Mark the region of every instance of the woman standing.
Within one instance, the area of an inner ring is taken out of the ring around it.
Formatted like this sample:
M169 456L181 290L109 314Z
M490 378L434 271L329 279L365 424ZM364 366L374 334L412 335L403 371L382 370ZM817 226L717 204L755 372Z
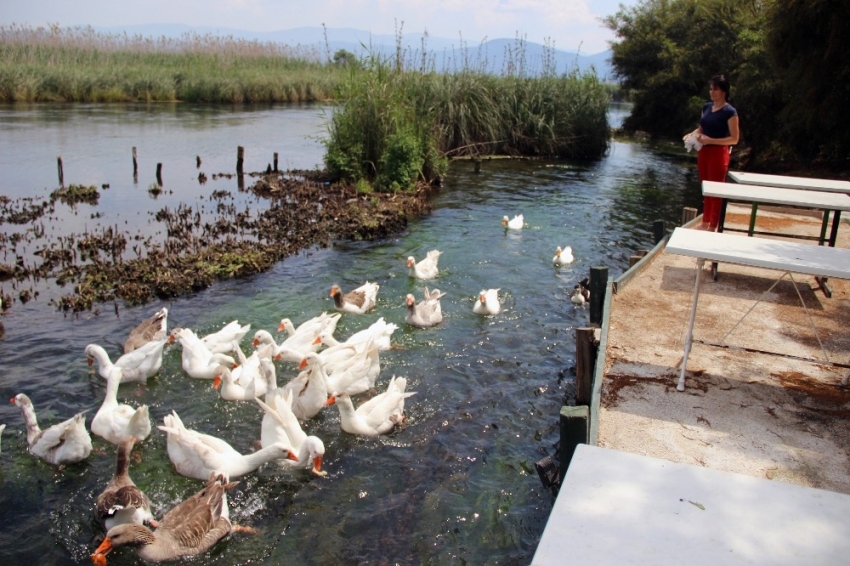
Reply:
M737 111L729 102L730 84L724 75L716 75L709 80L709 92L711 101L704 105L698 128L690 134L702 146L698 153L698 171L700 181L710 181L725 182L730 160L731 146L736 145L739 139L739 120ZM700 229L715 231L718 227L721 199L714 197L704 197L703 221Z

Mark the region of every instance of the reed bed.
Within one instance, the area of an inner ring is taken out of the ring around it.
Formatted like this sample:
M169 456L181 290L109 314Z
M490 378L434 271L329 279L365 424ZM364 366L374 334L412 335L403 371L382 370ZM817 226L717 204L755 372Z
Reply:
M487 155L507 155L583 159L599 158L607 150L610 134L607 116L611 90L599 80L593 72L582 74L575 70L557 75L550 56L533 65L524 60L521 45L505 59L505 68L501 74L485 73L486 63L466 60L460 71L436 73L428 70L427 59L419 54L407 54L401 50L389 58L369 57L360 71L350 73L341 88L340 107L330 120L325 163L328 171L342 179L357 181L367 180L379 191L411 189L417 181L433 182L444 173L448 158Z
M315 49L208 35L185 34L178 39L96 33L92 28L31 27L12 25L0 27L0 102L72 102L169 101L239 103L264 102L300 102L323 101L332 98L344 72L330 63Z

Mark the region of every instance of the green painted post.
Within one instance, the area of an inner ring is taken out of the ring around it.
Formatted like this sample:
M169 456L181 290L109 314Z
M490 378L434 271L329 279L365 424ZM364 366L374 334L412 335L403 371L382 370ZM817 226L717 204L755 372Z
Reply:
M589 439L589 406L584 405L580 406L563 406L560 411L560 459L559 463L561 484L562 483L576 448L580 444L587 444Z
M602 325L602 314L608 278L608 270L607 266L590 267L590 324Z

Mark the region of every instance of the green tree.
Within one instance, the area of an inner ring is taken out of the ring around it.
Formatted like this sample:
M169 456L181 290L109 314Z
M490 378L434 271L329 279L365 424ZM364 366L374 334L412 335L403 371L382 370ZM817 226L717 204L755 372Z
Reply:
M334 65L338 67L359 67L360 65L356 55L344 49L339 49L334 53L333 60Z
M779 117L787 128L786 143L805 160L817 159L825 163L846 167L850 158L850 130L846 116L850 105L850 3L846 0L785 0L772 2L768 11L767 24L767 47L774 63L780 72L787 104Z

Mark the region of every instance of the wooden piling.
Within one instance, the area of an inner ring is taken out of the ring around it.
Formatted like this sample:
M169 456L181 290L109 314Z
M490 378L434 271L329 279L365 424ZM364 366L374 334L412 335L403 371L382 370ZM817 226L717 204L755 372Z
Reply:
M656 245L664 238L665 232L665 225L663 220L657 220L653 222L653 240Z
M576 405L589 405L591 400L592 392L592 385L598 351L598 345L596 341L596 329L592 328L578 328L576 331Z
M244 147L238 145L237 150L237 158L236 171L238 175L242 175L243 173L244 151Z
M161 172L162 172L162 163L157 163L156 172L156 178L158 185L162 186L163 185Z
M696 218L698 212L696 208L690 207L684 207L682 213L682 220L681 225L683 226Z
M138 174L137 152L136 146L132 147L132 152L133 172L134 178L137 178Z
M58 155L57 159L58 177L60 187L64 187L64 177L63 164L62 157Z
M563 406L560 411L559 428L560 437L559 448L559 465L560 479L562 483L576 448L580 444L587 444L589 440L589 407L585 404L575 406Z
M590 303L589 307L590 313L590 324L602 325L602 314L608 278L608 266L597 266L590 268Z
M200 156L196 156L196 168L200 168L202 163Z
M278 158L279 160L278 152L274 152L273 157L273 171L274 173L278 173Z

